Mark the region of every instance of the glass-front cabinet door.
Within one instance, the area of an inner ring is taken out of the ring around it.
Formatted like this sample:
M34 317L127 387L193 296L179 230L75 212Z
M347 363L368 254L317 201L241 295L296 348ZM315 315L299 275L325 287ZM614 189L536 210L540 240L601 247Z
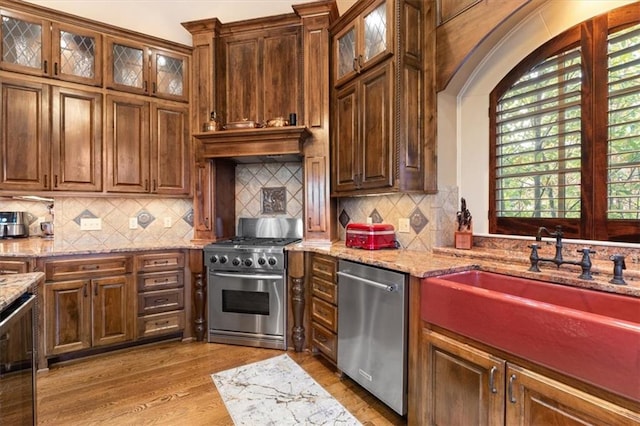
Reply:
M26 15L3 10L1 14L2 24L1 29L2 47L0 66L4 69L12 71L38 75L48 75L50 65L49 61L50 51L50 25L48 21Z
M358 59L356 51L356 31L355 24L346 28L335 37L335 55L336 71L335 81L340 82L349 78L358 72Z
M153 96L184 101L188 101L188 60L187 56L152 48L147 46L113 40L108 40L108 69L107 84L110 88Z
M378 0L346 26L337 32L333 38L334 62L334 81L336 86L343 84L355 75L360 74L391 55L393 47L393 34L391 29L393 21L393 0Z
M388 23L389 14L387 13L388 5L386 1L376 6L370 11L364 14L363 21L363 66L368 63L379 55L383 54L389 50L391 46L390 33Z
M187 101L188 87L188 80L187 76L188 66L188 61L187 57L172 53L157 50L153 50L151 56L151 64L152 68L151 73L151 95L179 100Z
M0 65L2 69L17 72L43 76L93 85L101 85L102 81L100 60L101 56L101 35L95 32L34 17L29 15L6 11L2 11L2 24L1 28L2 48Z
M102 68L101 64L102 52L101 34L65 25L54 23L52 27L53 59L53 77L98 86L102 84Z
M149 82L148 81L148 56L146 47L142 45L130 44L126 44L111 40L108 49L108 86L111 88L144 94L147 94Z

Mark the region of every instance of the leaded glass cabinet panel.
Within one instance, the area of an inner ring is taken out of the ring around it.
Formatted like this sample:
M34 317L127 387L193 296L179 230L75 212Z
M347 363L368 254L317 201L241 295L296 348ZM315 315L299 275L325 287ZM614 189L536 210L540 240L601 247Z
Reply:
M49 71L50 64L48 60L50 53L50 34L48 21L2 10L2 24L0 28L2 39L1 65L3 69L19 72L45 76Z

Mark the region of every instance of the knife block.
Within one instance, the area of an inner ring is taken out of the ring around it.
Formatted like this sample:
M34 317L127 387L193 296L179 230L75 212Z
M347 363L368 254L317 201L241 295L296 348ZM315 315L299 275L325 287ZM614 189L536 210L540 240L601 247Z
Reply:
M473 234L471 230L465 231L454 231L454 245L456 249L471 249L473 244Z

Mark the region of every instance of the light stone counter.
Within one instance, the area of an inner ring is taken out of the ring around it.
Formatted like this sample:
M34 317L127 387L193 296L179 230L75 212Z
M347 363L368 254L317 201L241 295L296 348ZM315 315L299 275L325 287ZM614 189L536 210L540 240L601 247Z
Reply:
M35 291L35 288L38 282L44 278L44 274L41 272L34 272L32 273L0 275L0 311L4 310L9 305L23 294L30 290Z
M580 268L573 265L564 265L559 269L552 265L541 265L541 273L529 272L528 254L501 249L475 247L471 250L459 250L452 248L437 248L430 252L398 249L367 250L347 248L343 242L337 242L327 246L320 246L304 243L287 246L287 250L317 252L342 259L354 261L407 273L418 278L422 278L475 269L572 286L636 297L640 297L640 265L629 262L623 276L628 285L615 285L608 282L612 278L611 261L595 261L592 271L594 280L579 279Z

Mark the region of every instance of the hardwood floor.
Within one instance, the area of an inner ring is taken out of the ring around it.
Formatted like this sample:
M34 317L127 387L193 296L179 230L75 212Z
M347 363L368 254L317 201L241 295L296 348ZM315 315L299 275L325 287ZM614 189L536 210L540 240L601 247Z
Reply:
M37 377L38 407L38 425L46 425L234 425L209 374L282 354L283 351L207 343L171 341L129 349L51 366L48 372L40 372ZM309 353L296 353L288 350L288 355L299 364L321 385L338 400L364 425L405 425L406 420L381 403L349 378L340 378L325 360Z

